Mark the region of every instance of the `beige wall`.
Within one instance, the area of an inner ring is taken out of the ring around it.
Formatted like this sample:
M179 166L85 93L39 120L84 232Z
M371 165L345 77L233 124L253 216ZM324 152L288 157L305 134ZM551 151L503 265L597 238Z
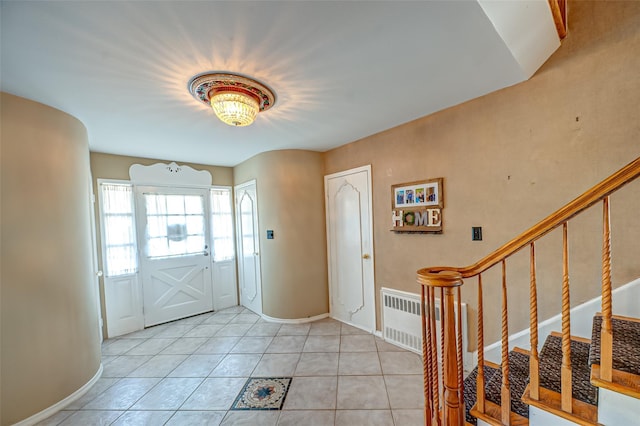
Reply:
M330 151L325 154L326 174L372 163L376 289L385 286L418 293L414 272L421 267L440 265L465 266L477 261L640 155L640 6L640 2L573 2L569 4L569 34L559 49L529 81L500 91ZM390 188L393 184L437 177L444 177L444 231L442 235L398 234L390 232ZM572 282L572 304L576 305L597 295L601 241L599 211L592 211L570 224L570 275ZM640 237L636 218L640 205L640 182L635 182L613 197L614 247L614 282L619 285L639 276ZM547 318L559 312L561 269L558 262L546 263L560 254L561 236L555 231L538 248L541 318ZM511 332L528 327L528 265L525 253L508 262L510 321ZM491 272L485 279L485 300L490 300L487 343L497 340L499 323L499 276ZM476 295L475 282L465 285L463 293L475 317ZM483 242L471 242L471 226L483 226Z
M2 195L2 229L1 244L2 298L1 305L2 343L1 347L2 425L12 424L29 417L59 402L86 384L97 372L100 366L100 349L96 293L94 282L89 200L90 188L89 155L86 130L78 120L58 110L7 94L2 94L1 104L2 114L2 165L1 169Z
M158 163L169 163L174 160L162 160L109 154L93 152L90 155L91 172L93 179L93 190L96 195L96 201L95 216L97 231L97 244L99 265L99 269L103 270L102 259L102 250L99 215L98 179L130 180L129 169L133 164L150 165ZM186 165L196 170L205 170L210 172L212 176L212 184L222 186L233 186L233 169L229 167L215 166L180 162L179 165ZM106 339L108 337L107 328L107 320L104 314L106 311L104 304L104 279L100 278L101 305L103 316L103 333Z
M236 185L253 179L257 180L258 216L260 237L263 313L274 318L295 319L320 315L328 312L328 292L324 208L323 159L321 153L299 150L284 150L264 153L247 160L234 168L234 181ZM274 240L266 240L267 229L274 230Z

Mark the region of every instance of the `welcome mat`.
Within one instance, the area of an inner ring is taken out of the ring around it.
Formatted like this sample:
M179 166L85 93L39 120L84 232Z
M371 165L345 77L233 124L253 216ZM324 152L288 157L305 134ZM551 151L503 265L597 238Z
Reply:
M234 410L281 410L291 382L293 378L285 377L279 378L249 378L230 409Z

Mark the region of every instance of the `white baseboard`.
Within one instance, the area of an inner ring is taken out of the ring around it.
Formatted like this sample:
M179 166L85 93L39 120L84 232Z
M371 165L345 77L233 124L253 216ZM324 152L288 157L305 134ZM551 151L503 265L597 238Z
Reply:
M637 302L640 298L640 278L612 291L614 315L619 315L633 317L640 317L640 306ZM593 317L596 313L601 311L601 297L597 297L571 309L570 313L571 319L571 335L591 339ZM562 322L561 313L538 324L539 342L538 349L541 349L545 339L552 331L560 331ZM530 328L514 333L509 338L509 350L516 346L530 350ZM485 347L485 359L498 364L501 362L501 342L499 341ZM477 365L477 350L474 354L474 365Z
M87 393L92 386L99 380L103 372L103 366L101 362L99 368L91 379L80 388L59 402L13 425L14 426L31 426L51 416L64 408Z
M270 322L288 324L300 324L312 322L329 317L329 313L325 313L311 317L295 319L284 319L271 317L267 315L263 314L261 316L263 319Z

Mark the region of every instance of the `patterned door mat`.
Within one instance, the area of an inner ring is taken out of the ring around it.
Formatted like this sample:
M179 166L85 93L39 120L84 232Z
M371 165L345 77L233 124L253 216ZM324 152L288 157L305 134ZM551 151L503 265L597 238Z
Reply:
M290 377L282 377L278 378L252 378L248 379L232 406L230 410L281 410L292 380Z

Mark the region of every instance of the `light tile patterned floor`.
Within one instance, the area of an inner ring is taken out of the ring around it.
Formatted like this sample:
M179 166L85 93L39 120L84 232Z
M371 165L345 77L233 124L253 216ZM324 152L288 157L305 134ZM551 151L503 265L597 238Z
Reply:
M309 324L278 324L267 322L241 306L218 311L154 327L105 341L103 345L103 376L86 394L61 411L44 421L39 425L275 425L308 426L342 425L357 426L423 426L422 409L423 405L421 363L420 357L355 328L331 319L325 319ZM249 377L294 377L281 411L230 411L231 405Z

